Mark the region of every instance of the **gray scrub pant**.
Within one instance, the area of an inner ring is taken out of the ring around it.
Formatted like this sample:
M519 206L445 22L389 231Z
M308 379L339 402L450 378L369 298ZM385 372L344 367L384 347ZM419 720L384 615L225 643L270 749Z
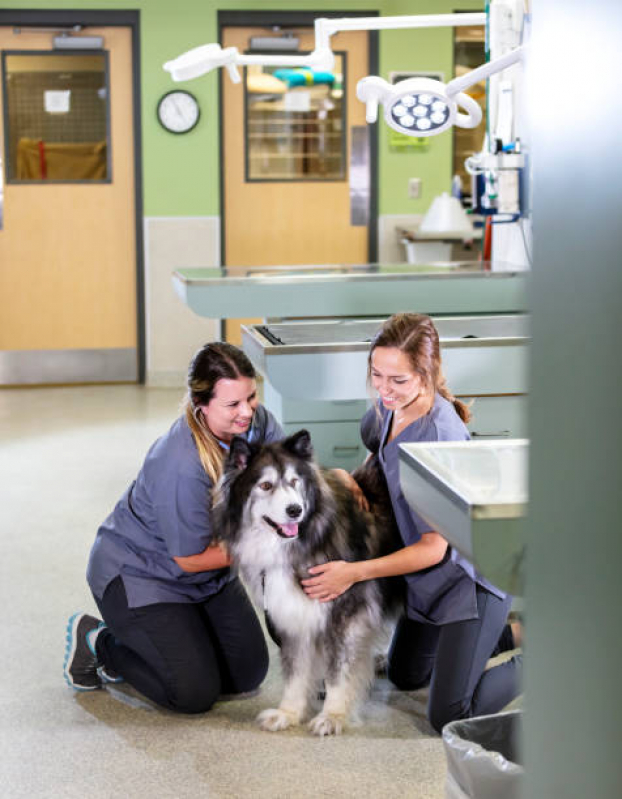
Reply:
M437 626L402 617L398 623L389 653L388 674L390 680L401 690L414 690L430 685L428 708L428 719L435 730L440 733L444 725L450 721L498 712L521 692L522 655L517 655L503 663L487 670L485 666L492 655L512 647L511 638L507 633L506 623L511 604L511 597L502 600L478 584L477 589L478 618Z
M125 589L121 578L117 577L109 584L101 600L95 598L103 618L108 626L97 638L96 651L99 662L120 675L139 692L163 707L182 713L199 713L207 711L221 694L235 694L255 690L264 679L268 668L268 652L261 625L243 586L237 578L228 583L216 594L199 603L161 603L132 608L128 607Z

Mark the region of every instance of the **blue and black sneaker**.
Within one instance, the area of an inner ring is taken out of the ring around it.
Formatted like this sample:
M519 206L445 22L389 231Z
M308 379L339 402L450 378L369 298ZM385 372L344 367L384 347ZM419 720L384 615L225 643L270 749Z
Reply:
M124 678L108 666L102 665L97 668L97 673L102 683L120 683L124 682Z
M103 686L96 670L99 665L95 651L95 644L97 636L105 626L103 622L96 618L85 613L76 613L70 618L67 626L65 659L64 664L64 675L68 684L76 690L87 691L99 689Z

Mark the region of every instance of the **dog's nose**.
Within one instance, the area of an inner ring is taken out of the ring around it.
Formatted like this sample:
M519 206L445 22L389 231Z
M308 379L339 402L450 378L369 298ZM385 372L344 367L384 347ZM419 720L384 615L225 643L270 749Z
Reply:
M302 507L297 504L291 504L286 507L286 513L290 518L295 519L301 515L302 511Z

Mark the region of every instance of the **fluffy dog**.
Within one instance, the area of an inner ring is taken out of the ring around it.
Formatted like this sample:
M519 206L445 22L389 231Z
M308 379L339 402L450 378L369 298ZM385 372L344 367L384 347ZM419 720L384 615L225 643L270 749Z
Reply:
M314 461L309 433L305 429L280 442L254 447L238 436L233 440L214 502L214 527L220 540L226 545L257 603L264 607L270 629L280 646L285 690L279 708L264 710L257 719L263 730L276 731L301 723L323 677L327 694L321 710L309 723L310 731L319 736L339 734L365 692L373 676L374 642L383 630L385 618L400 603L396 592L399 580L374 580L357 583L332 602L322 603L307 597L300 584L311 566L334 560L354 561L378 557L396 549L395 528L391 512L376 515L361 510L349 488L330 471L321 471ZM355 477L373 502L384 496L380 473L368 467Z

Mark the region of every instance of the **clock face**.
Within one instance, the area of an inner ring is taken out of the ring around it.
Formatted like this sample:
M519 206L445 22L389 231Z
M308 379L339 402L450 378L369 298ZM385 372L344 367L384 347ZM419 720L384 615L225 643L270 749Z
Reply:
M158 119L165 129L173 133L185 133L195 127L199 119L200 113L198 102L194 96L187 91L175 90L164 95L158 103L157 114Z

